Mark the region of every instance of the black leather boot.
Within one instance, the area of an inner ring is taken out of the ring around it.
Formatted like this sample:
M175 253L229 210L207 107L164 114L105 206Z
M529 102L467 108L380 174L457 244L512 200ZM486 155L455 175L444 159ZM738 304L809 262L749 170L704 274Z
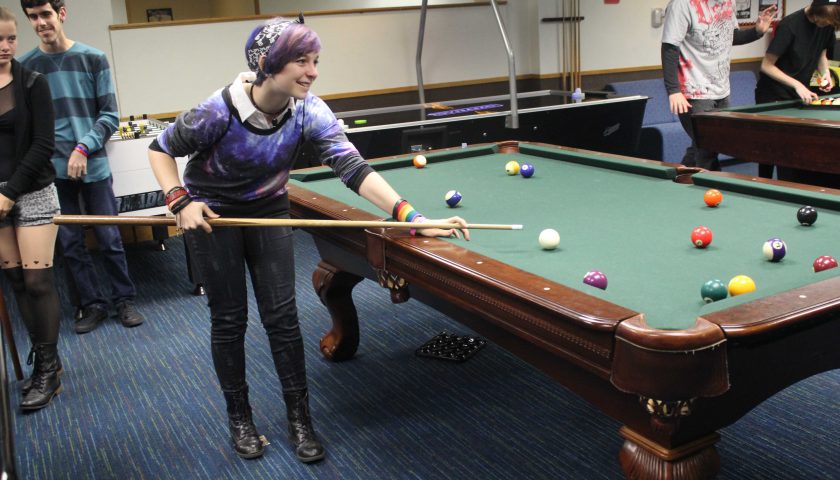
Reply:
M304 463L311 463L322 459L325 455L325 451L318 439L312 426L308 402L308 390L304 389L298 392L284 393L284 399L287 409L287 416L289 427L289 438L294 447L297 458Z
M56 344L48 344L40 343L34 345L35 355L35 373L31 380L31 385L21 404L21 409L27 411L40 409L46 407L50 402L54 396L61 392L62 386L58 374L59 362Z
M228 422L233 446L237 454L242 458L251 459L262 456L264 452L264 447L261 439L252 420L252 413L248 399L248 389L247 386L240 390L231 392L223 392L227 403Z
M33 379L38 373L38 365L35 361L35 367L33 367L32 375L29 378L25 379L21 385L21 394L24 398L32 388L32 383ZM26 363L28 365L33 365L33 361L35 354L34 341L33 345L30 350ZM64 373L63 367L59 357L57 357L58 367L57 373L59 377Z

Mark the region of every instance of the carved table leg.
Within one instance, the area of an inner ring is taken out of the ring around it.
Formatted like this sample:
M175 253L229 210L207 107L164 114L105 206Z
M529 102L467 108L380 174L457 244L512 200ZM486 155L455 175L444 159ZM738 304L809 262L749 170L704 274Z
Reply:
M357 312L352 299L352 289L364 278L353 274L339 270L322 260L314 271L312 277L313 285L317 294L330 313L333 324L331 329L320 339L320 348L323 355L328 359L334 361L340 361L352 358L357 350L359 342L359 329Z
M670 480L687 479L698 480L715 478L720 468L720 459L715 446L720 437L716 432L674 449L669 449L657 444L626 427L621 427L620 434L626 439L619 456L620 462L626 478L631 479L655 479Z

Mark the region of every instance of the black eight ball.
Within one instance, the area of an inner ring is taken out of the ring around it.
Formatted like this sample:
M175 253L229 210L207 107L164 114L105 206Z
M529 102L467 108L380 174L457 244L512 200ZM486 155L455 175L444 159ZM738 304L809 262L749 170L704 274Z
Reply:
M814 207L808 206L803 206L798 210L797 214L797 218L800 224L808 226L812 225L817 219L817 211Z

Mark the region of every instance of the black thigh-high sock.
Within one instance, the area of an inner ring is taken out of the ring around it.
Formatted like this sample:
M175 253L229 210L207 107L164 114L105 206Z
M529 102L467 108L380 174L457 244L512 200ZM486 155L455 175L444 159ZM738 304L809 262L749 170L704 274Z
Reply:
M23 268L19 266L17 267L3 269L4 274L10 282L15 296L16 302L24 324L34 344L35 326L35 319L32 312L30 297L27 293L24 278Z
M31 312L34 318L33 325L34 338L38 343L53 344L58 342L60 313L58 295L55 283L55 277L53 267L38 269L23 269L23 275L26 287L26 292L30 302Z

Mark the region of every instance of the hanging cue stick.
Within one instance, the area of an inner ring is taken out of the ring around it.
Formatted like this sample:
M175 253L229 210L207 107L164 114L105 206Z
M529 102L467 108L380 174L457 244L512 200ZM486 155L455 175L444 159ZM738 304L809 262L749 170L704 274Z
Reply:
M255 226L285 226L307 228L327 227L332 228L382 228L427 229L431 228L448 229L465 229L516 230L522 230L524 225L492 224L468 224L465 228L458 224L443 222L424 222L420 223L387 221L320 220L312 219L274 219L240 218L206 218L207 223L212 226L236 226L240 227ZM53 218L53 222L58 225L108 225L177 226L175 217L166 216L118 216L96 215L58 215Z

